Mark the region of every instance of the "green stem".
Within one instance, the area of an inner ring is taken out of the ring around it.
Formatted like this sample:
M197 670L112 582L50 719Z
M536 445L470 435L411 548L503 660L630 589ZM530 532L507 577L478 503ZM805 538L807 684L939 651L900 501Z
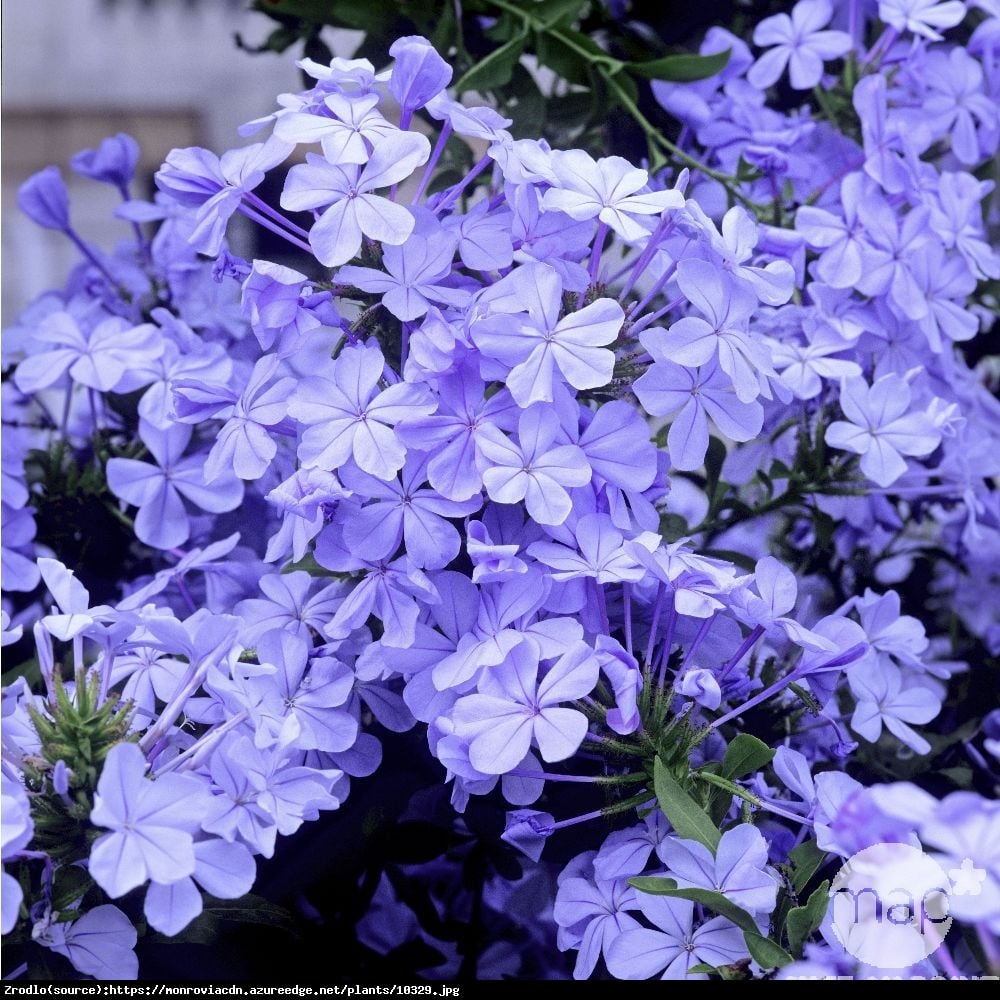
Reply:
M580 47L556 28L542 27L546 32L587 61L600 66L607 66L610 73L618 73L624 65L621 61L606 55L601 55Z
M737 796L750 804L758 807L762 805L762 799L738 785L708 771L694 771L692 776L733 796Z
M813 86L813 95L824 116L830 124L836 126L836 114L830 102L827 94L820 85Z
M519 18L525 26L531 30L544 33L555 39L588 62L594 64L608 66L612 72L618 72L624 65L621 61L605 54L598 54L592 51L581 47L568 37L558 28L537 19L529 12L513 5L505 0L489 0L494 6Z
M655 802L656 798L647 792L643 792L610 806L605 807L600 810L602 816L608 816L622 813L641 806L645 804Z
M647 752L643 749L615 740L608 737L600 736L596 734L588 733L587 738L610 753L625 756L632 756L645 757Z
M577 699L573 704L575 708L586 716L590 720L596 722L602 723L606 720L607 709L600 705L585 699Z
M690 535L703 534L713 535L736 524L755 519L780 509L804 506L806 496L814 494L833 496L857 496L866 494L864 490L847 487L836 488L826 483L797 483L793 480L790 484L790 488L783 493L755 507L747 514L724 519L715 515L715 511L710 509L709 515L697 526L691 530Z
M857 81L857 70L856 55L853 49L848 55L845 62L843 78L845 87L849 95L852 94Z
M105 501L105 507L117 520L131 531L134 531L134 520L122 512L116 505L109 501Z

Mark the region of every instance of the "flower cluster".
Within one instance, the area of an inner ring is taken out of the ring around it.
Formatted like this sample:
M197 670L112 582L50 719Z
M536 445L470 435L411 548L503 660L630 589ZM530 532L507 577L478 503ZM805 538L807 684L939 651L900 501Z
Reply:
M988 889L955 915L979 931L979 952L936 952L927 969L971 969L1000 934L997 811L976 789L996 780L996 732L951 775L960 788L939 802L913 785L872 783L878 759L932 758L949 744L955 679L983 685L999 651L1000 409L989 388L996 370L962 350L987 326L1000 259L987 238L982 205L993 186L975 173L1000 144L998 18L986 17L961 46L941 39L967 15L964 4L882 1L875 18L850 1L842 31L827 0L803 0L757 26L752 50L720 28L708 33L702 52L732 51L725 70L703 83L654 85L658 100L681 120L684 169L673 173L510 136L508 119L448 97L451 69L424 38L400 38L385 74L365 60L302 61L316 83L246 129L257 141L219 156L200 148L174 150L158 172L155 202L126 199L117 213L137 234L107 255L75 232L59 171L46 169L22 187L19 204L40 225L66 233L86 258L64 289L35 301L5 338L3 527L6 642L22 647L30 630L41 686L19 680L4 690L4 930L98 978L135 978L137 926L174 936L199 916L205 896L236 899L253 888L256 861L380 767L380 734L420 727L458 814L486 795L508 808L504 838L537 873L550 838L602 818L612 832L563 868L550 901L559 950L575 952L575 977L677 978L855 967L829 937L821 865L874 842L914 836L959 867L967 859L988 874ZM59 524L69 494L124 533L120 575L96 605ZM73 170L128 193L137 150L121 135L74 159ZM286 262L241 258L225 239L236 213L285 241ZM817 107L774 108L765 93L787 73L792 91L816 91ZM934 598L923 621L902 611L901 592L918 571ZM547 811L560 784L573 784L590 807L572 817ZM405 907L385 884L374 900L370 925ZM283 179L277 206L255 193L269 174ZM452 182L437 169L464 156L471 165Z

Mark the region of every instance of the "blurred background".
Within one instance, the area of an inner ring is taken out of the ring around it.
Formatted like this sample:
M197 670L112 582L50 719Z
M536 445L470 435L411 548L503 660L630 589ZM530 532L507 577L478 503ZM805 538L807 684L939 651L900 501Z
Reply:
M237 133L239 125L274 110L276 94L301 89L296 53L252 55L236 46L236 33L250 46L260 44L274 25L266 16L249 11L247 0L16 0L2 4L2 322L8 326L30 300L47 288L59 285L79 257L63 235L42 230L18 212L17 189L30 174L52 163L60 167L69 187L73 223L83 236L108 249L127 234L126 225L111 216L118 199L112 188L75 176L66 163L80 149L95 148L104 137L123 131L138 139L142 152L135 197L150 197L153 174L171 148L198 145L220 151L249 142ZM351 55L361 33L329 30L324 39L336 55Z

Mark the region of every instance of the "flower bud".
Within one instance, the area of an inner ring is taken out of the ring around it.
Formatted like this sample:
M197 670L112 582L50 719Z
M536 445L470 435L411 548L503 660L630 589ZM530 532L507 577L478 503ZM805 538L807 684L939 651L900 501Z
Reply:
M74 171L83 176L122 188L127 187L134 174L139 157L139 146L132 137L124 133L104 139L96 150L84 150L71 158L70 165Z
M18 202L20 209L36 223L44 228L63 231L69 229L69 215L68 194L59 169L51 165L33 175L18 190Z

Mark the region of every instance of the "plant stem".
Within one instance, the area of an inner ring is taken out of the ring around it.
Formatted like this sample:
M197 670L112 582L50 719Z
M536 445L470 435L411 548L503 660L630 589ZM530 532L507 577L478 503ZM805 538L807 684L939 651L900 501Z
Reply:
M413 198L411 204L417 204L423 196L452 131L451 121L445 121L442 128Z

